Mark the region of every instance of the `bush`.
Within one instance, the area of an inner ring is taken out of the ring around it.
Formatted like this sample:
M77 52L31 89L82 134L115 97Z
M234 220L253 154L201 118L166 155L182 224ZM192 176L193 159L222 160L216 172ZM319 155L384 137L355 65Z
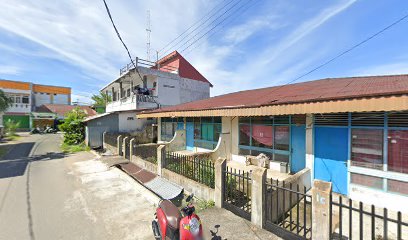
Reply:
M70 145L66 143L63 143L61 146L61 150L65 153L74 153L84 151L90 151L90 148L86 145L83 143L76 145Z
M76 108L75 108L71 111L67 113L66 118L63 124L59 125L60 130L64 132L64 143L70 145L77 145L83 143L85 139L85 126L83 122L84 118L85 120L86 114L78 107Z
M15 122L10 119L8 119L5 123L5 131L8 136L14 136L16 135L16 131L19 127L20 126L20 122Z

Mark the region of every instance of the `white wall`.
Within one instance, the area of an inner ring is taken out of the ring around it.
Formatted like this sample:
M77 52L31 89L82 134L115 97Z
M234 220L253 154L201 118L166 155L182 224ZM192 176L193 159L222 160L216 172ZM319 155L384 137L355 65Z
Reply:
M20 98L20 103L13 103L7 110L7 112L28 113L32 112L31 111L31 107L32 101L31 96L31 92L30 90L26 90L8 89L4 89L6 88L2 89L8 96L19 96ZM22 103L22 97L24 96L28 96L29 98L29 102L28 104L24 103Z
M163 106L176 105L180 103L180 83L179 78L158 77L157 84L157 94L158 96L157 101Z
M210 97L210 84L206 82L203 82L189 79L185 78L181 78L180 81L180 103L183 103L198 100L205 99Z
M143 130L146 125L150 125L155 121L153 120L141 119L137 119L136 114L135 112L129 112L131 113L126 112L122 112L118 114L119 122L119 131L122 132L130 132Z
M44 104L50 104L51 102L51 98L50 94L36 92L35 94L34 92L34 96L35 106L38 107Z

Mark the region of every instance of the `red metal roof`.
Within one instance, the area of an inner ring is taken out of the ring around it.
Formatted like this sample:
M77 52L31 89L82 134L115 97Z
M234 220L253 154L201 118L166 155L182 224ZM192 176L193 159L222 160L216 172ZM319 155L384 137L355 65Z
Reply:
M88 106L71 105L57 104L43 104L45 105L41 105L36 111L37 112L50 112L55 113L59 116L63 117L67 113L77 107L78 107L81 109L86 113L88 117L96 115L97 113L95 110Z
M408 94L408 74L403 75L375 76L335 78L330 78L293 84L237 92L218 96L210 98L168 107L157 110L146 112L145 113L204 110L217 109L246 108L272 105L334 100L394 95Z

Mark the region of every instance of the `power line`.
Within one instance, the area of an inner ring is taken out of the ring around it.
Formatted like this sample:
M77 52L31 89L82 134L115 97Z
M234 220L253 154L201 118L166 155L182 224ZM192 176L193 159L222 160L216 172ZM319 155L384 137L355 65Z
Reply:
M111 22L114 29L119 39L122 43L130 59L133 66L134 66L135 70L138 74L141 80L143 80L143 79L132 58L127 46L126 45L121 37L119 32L115 25L115 24L112 17L108 6L105 0L103 0L106 10Z
M269 93L269 94L285 86L295 82L300 79L324 67L337 59L350 52L369 41L373 39L381 34L386 31L408 18L408 14L407 14L392 23L388 25L384 28L372 35L356 44L342 52L334 57L305 73L288 82L285 84L278 87L273 91Z
M199 35L201 31L199 31L193 36L188 39L183 43L182 42L188 37L189 37L189 35L194 33L194 31L204 25L206 23L204 23L200 25L193 31L191 33L184 37L174 45L174 47L178 45L180 43L182 43L179 47L177 48L180 48L186 45L187 44L198 35ZM235 3L220 15L213 20L208 24L207 23L205 27L206 27L210 26L230 11L242 1L243 0L239 0ZM221 10L226 6L229 5L230 1L228 4L224 6ZM167 51L161 56L165 55L168 51Z
M119 39L122 43L127 52L128 55L131 61L131 62L134 66L136 69L136 66L132 58L127 46L126 45L121 37L119 32L116 27L111 15L109 8L107 5L106 1L104 0L103 0L106 10L111 22L114 29Z
M239 13L233 18L232 18L228 21L223 24L223 25L227 25L234 21L235 20L242 14L244 13L251 8L256 4L260 2L256 1L252 3L253 4L244 9L243 10L243 11ZM201 46L204 42L201 42L201 43L197 45L193 48L192 48L183 55L186 56L192 52L195 49ZM221 27L223 28L219 28L215 31L213 31L209 36L208 34L208 39L210 38L217 33L222 29L225 27Z
M197 39L194 41L189 45L179 52L183 52L189 48L194 44L201 39L210 32L216 28L220 25L226 20L232 16L236 13L246 5L252 1L254 0L249 0L249 1L245 3L238 8L233 12L225 18L223 19L218 23L202 35Z
M211 14L219 5L222 5L222 3L228 0L224 0L219 4L217 5L213 8L205 15L196 22L189 27L183 32L175 38L168 43L162 48L157 52L159 52L163 51L165 49L171 44L182 36L186 33L193 27L197 24L201 22L204 18ZM229 2L217 11L204 21L205 22L212 18L213 16L232 2L234 0L232 0ZM191 31L193 32L198 28L194 29Z
M220 15L208 24L207 27L212 25L213 24L238 5L243 0L239 0L231 6ZM192 40L196 38L201 32L201 30L194 35L188 39L184 43L179 46L179 48L181 48L187 44ZM222 20L221 19L221 24L224 20L226 19ZM210 32L213 28L214 29L214 27L210 29ZM215 25L215 26L219 25L219 23ZM233 11L232 15L234 13ZM196 42L195 40L194 42Z

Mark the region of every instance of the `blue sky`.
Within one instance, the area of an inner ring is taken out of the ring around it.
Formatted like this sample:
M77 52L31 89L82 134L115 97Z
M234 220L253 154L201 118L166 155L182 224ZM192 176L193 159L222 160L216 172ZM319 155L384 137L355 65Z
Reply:
M246 5L251 7L239 15L234 15L208 35L182 53L197 69L213 83L212 96L237 91L283 84L292 80L380 30L408 13L408 1L402 0L320 1L254 0ZM37 83L69 86L73 88L73 101L89 102L90 96L119 75L119 68L130 61L115 34L105 12L102 0L84 1L80 0L60 1L2 1L0 11L0 79L31 81ZM232 0L207 1L203 0L153 0L149 1L107 0L116 24L133 56L146 57L146 11L151 10L151 44L152 52L161 48L216 6L228 3ZM370 75L399 74L408 73L408 18L391 29L323 68L299 80L303 81L331 77ZM233 0L237 8L250 0ZM211 25L200 28L202 33L216 25L217 21ZM184 47L176 46L172 48L181 51Z

